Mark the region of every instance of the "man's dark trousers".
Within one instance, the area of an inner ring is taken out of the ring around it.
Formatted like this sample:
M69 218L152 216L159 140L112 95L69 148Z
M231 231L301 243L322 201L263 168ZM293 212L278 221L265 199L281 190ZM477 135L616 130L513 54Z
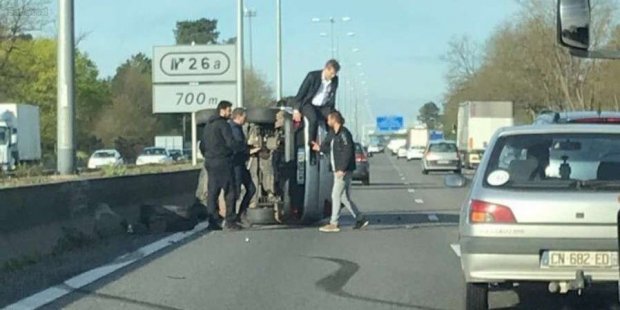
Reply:
M218 202L221 191L224 191L224 195L226 206L226 214L225 218L227 225L236 222L236 196L234 171L232 163L228 161L218 161L216 162L207 162L206 167L208 175L208 207L211 218L212 219L216 218Z
M309 128L309 139L308 144L311 144L311 142L317 142L317 139L319 122L325 122L328 115L332 112L332 108L327 106L319 107L309 104L307 104L302 107L301 112L304 117L308 118Z
M237 195L240 195L241 191L241 186L245 187L245 193L242 200L240 204L240 209L238 215L239 218L246 212L249 207L252 198L256 192L256 187L253 181L250 173L246 167L241 165L234 166L235 179Z

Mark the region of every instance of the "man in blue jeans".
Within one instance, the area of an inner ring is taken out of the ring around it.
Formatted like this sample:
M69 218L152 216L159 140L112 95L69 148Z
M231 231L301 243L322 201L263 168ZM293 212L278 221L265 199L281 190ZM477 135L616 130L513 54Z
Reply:
M355 157L355 146L350 131L344 125L344 119L340 112L334 111L327 116L327 123L330 128L329 133L321 145L314 143L312 149L329 155L332 169L334 173L334 182L332 192L332 211L330 223L320 228L320 232L339 232L339 216L342 203L347 208L356 221L354 229L360 229L365 227L370 223L358 209L355 203L351 200L350 193L353 172L356 168Z
M247 163L251 155L260 151L260 148L256 148L252 149L248 146L246 137L243 131L243 127L246 122L246 113L244 108L237 108L232 111L232 116L229 123L231 127L233 139L235 140L236 144L246 146L238 151L234 152L233 157L233 164L235 180L235 185L236 197L238 201L241 191L241 186L245 187L245 193L240 204L239 210L237 214L237 221L246 224L245 219L246 212L253 197L256 193L256 187L253 181L250 173L247 167Z

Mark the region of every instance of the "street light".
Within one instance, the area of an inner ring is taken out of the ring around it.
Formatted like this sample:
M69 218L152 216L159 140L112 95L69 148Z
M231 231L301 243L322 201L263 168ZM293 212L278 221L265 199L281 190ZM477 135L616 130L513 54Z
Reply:
M253 70L253 43L252 39L253 35L252 24L252 19L257 16L257 11L252 9L244 8L244 16L248 18L249 28L249 50L250 66Z
M331 46L331 50L332 58L334 58L335 52L335 43L334 28L334 24L339 20L335 18L334 17L330 17L326 19L323 19L315 17L310 20L315 23L330 23L330 28ZM352 19L349 17L343 17L339 19L341 20L340 21L344 22L348 22Z

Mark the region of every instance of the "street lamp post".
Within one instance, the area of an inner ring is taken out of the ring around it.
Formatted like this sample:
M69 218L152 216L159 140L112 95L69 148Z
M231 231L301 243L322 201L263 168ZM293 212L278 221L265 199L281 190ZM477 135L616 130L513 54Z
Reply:
M250 64L250 68L253 69L253 36L252 19L257 16L257 14L256 10L249 9L245 9L245 15L248 19L249 33L249 52Z
M243 59L244 53L244 0L237 0L237 38L236 42L237 76L237 98L236 107L243 107L244 95L244 63Z
M276 59L277 57L276 64L276 96L278 101L282 99L282 49L281 18L281 0L276 0L276 29L277 35L276 33L277 38L276 43Z
M330 17L326 19L316 18L312 18L312 21L316 23L330 23L330 27L331 47L331 58L335 58L336 43L335 32L335 23L336 23L338 19L334 18L335 17ZM351 18L349 17L342 17L339 21L346 22L347 22L351 20Z

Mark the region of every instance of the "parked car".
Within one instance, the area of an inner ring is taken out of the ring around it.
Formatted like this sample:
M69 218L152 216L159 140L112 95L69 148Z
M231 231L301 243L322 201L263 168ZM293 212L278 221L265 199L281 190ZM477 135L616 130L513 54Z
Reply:
M356 155L355 153L356 165L356 169L353 173L353 180L361 181L365 185L370 185L370 165L367 156L362 147L358 142L355 145Z
M174 150L169 150L169 154L174 161L178 161L185 160L185 158L183 152L180 150L172 149Z
M146 147L143 151L138 157L136 161L136 165L141 166L139 165L160 164L169 164L173 162L173 160L169 153L165 148L155 147Z
M100 168L104 166L116 166L123 165L124 161L121 155L117 150L113 149L101 149L103 150L98 150L93 153L90 157L87 164L87 169L96 169Z
M461 161L455 141L437 140L435 141L429 142L422 160L422 164L423 168L422 173L425 174L436 171L453 171L456 173L461 173Z
M527 282L547 283L549 291L556 293L587 289L593 283L618 281L618 255L617 232L618 193L620 189L620 127L594 124L578 125L557 125L506 127L495 134L472 183L469 195L462 205L459 228L459 236L461 264L466 280L466 301L468 309L481 309L488 306L488 290L491 283L509 284Z
M405 158L406 158L407 154L407 150L408 150L406 146L404 146L399 148L398 147L397 153L396 155L398 159Z
M368 150L367 151L369 156L371 156L375 154L376 153L380 153L384 152L385 148L385 147L379 144L372 144L368 146Z
M425 149L423 146L411 146L407 151L406 157L408 161L413 160L419 160L423 158Z

